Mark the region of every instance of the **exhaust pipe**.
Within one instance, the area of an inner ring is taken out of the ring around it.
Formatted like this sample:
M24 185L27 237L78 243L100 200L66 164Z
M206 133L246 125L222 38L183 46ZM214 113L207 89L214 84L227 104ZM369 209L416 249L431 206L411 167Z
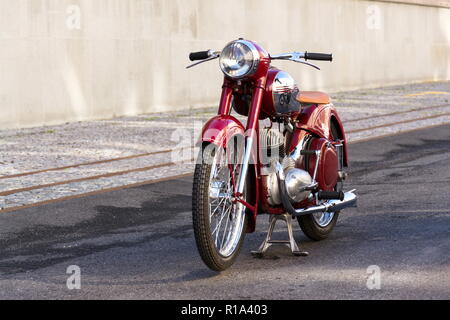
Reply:
M283 203L288 212L295 216L299 216L322 212L336 212L348 207L356 207L357 200L357 196L353 192L356 190L352 190L344 193L344 200L329 200L322 204L321 205L303 209L297 209L293 208L288 199L288 203L290 208L286 206L284 199L283 198Z
M281 165L276 165L277 173L280 189L280 193L283 205L287 212L295 216L310 215L308 214L323 212L336 212L348 207L356 207L357 201L357 197L354 193L355 189L344 193L344 196L342 200L329 200L320 205L307 208L299 209L295 209L292 205L288 196L285 181L284 173L283 169Z

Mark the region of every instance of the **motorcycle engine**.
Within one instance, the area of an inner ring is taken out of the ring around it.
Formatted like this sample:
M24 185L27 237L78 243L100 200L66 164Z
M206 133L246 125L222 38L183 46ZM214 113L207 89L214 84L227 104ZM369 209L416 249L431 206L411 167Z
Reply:
M282 204L278 179L276 174L275 165L276 161L280 161L283 167L285 175L285 182L288 195L290 199L293 203L302 201L308 198L312 192L309 191L299 192L300 188L310 185L312 182L312 176L306 171L295 167L295 161L289 157L285 156L284 147L284 137L282 133L277 130L265 128L260 131L261 161L263 165L262 171L262 175L266 177L266 185L268 201L269 204L274 206Z

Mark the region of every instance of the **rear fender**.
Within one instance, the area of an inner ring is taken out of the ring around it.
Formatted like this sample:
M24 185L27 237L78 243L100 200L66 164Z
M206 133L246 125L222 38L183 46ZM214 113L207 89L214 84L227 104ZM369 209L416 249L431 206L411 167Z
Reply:
M333 123L337 126L338 130L339 139L343 141L344 155L344 166L348 167L348 158L347 143L342 122L335 108L332 104L327 104L325 105L312 105L303 110L298 119L297 128L299 129L294 135L289 152L293 152L292 151L304 135L304 130L311 132L320 137L328 140L332 140L331 127L331 123Z

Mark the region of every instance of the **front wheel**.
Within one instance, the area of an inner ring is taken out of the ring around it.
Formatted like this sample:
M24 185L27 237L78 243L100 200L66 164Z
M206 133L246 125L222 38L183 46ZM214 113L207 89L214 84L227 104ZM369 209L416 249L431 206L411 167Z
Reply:
M226 148L219 148L212 145L206 145L201 151L202 158L200 163L195 166L192 201L193 227L198 250L203 261L211 269L217 271L223 271L233 264L238 255L244 239L247 222L247 217L245 213L245 208L241 203L233 201L233 191L238 180L240 166L237 161L230 161L230 152L226 152ZM231 156L236 160L237 151ZM246 192L244 191L244 200Z

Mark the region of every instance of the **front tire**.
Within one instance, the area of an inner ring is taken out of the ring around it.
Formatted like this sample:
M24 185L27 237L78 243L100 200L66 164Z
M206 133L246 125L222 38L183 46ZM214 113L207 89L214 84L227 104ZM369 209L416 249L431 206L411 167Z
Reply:
M236 179L236 173L240 167L237 163L232 166L232 171L229 164L221 159L221 155L225 154L225 149L207 145L202 148L202 160L195 168L192 196L192 208L194 233L199 254L206 265L214 271L222 271L230 267L236 259L242 246L247 226L247 217L245 213L245 207L239 203L232 203L230 195L233 189L231 176ZM223 163L227 164L224 169Z

